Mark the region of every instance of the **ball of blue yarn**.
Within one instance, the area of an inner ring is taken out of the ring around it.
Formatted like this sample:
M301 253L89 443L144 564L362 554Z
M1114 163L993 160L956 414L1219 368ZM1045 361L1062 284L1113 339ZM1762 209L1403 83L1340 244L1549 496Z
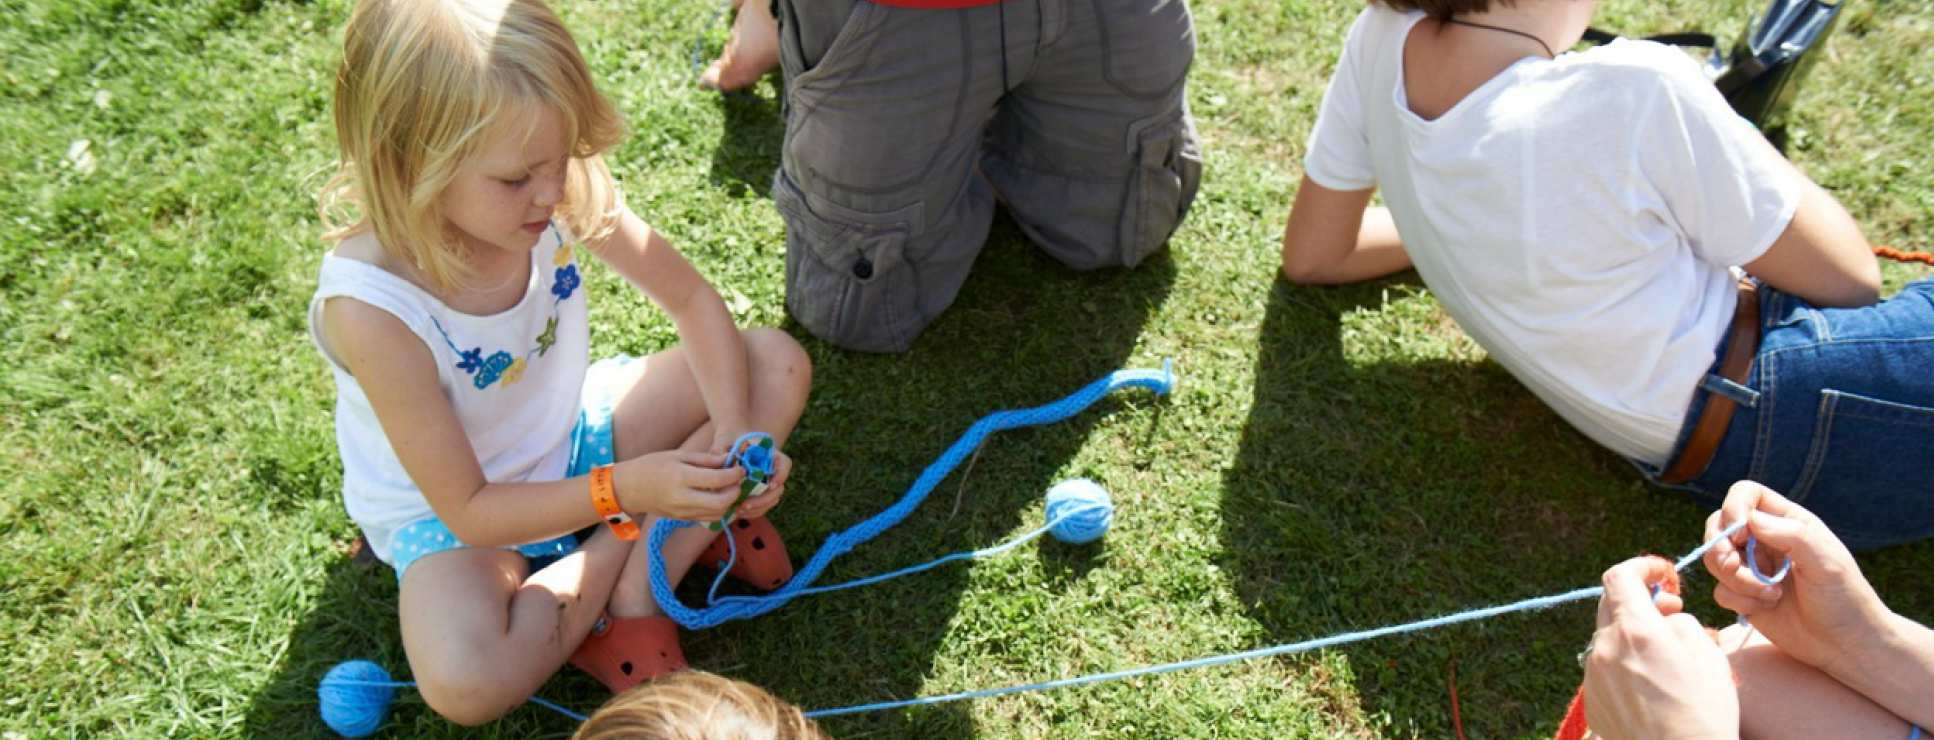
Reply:
M1109 493L1097 483L1085 478L1076 478L1056 484L1047 492L1046 517L1052 524L1050 532L1057 540L1072 544L1082 544L1094 541L1106 534L1115 512Z
M351 660L337 665L327 672L318 688L320 711L325 724L343 737L358 738L373 734L384 721L395 691L388 673L378 664L365 660Z

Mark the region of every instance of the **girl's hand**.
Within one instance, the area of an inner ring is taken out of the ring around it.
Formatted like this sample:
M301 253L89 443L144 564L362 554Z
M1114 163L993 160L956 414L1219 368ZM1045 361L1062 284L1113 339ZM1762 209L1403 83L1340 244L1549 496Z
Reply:
M1703 562L1717 580L1714 595L1716 603L1751 619L1752 625L1786 653L1807 664L1836 675L1836 667L1854 669L1853 665L1836 665L1858 659L1863 639L1882 634L1890 613L1860 571L1851 553L1817 516L1757 482L1742 481L1733 485L1721 509L1708 518L1705 537L1712 540L1733 523L1746 519L1747 526L1707 552ZM1745 545L1749 535L1756 538L1760 573L1774 575L1786 557L1793 559L1790 574L1777 585L1766 585L1751 573L1745 561Z
M1682 612L1677 575L1670 563L1658 557L1639 557L1614 566L1604 574L1605 595L1600 600L1597 624L1585 669L1584 688L1587 723L1597 736L1608 738L1738 738L1740 710L1728 660L1695 618ZM1656 604L1648 588L1656 582L1662 588Z
M719 520L737 497L739 481L744 477L744 471L738 467L724 468L725 456L717 454L671 450L647 454L621 463L613 479L621 506L628 512L701 522Z

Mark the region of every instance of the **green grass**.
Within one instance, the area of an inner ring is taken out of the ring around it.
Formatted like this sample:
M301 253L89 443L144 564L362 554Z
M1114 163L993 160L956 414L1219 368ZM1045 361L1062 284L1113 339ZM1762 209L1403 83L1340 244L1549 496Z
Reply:
M1137 271L1076 276L1040 256L1003 220L958 303L907 356L850 355L808 339L819 385L790 451L800 465L780 521L796 556L897 497L926 463L985 411L1048 401L1108 371L1175 358L1183 385L1166 401L1131 393L1061 425L1002 435L906 523L840 561L828 578L857 576L1000 540L1040 522L1040 494L1057 479L1084 474L1109 486L1121 506L1113 534L1095 547L1041 546L848 594L805 599L773 615L687 636L692 661L812 708L1045 679L1274 644L1589 585L1605 566L1638 552L1684 552L1699 536L1699 510L1640 484L1622 462L1573 433L1452 326L1414 278L1332 289L1290 287L1274 279L1276 245L1322 86L1356 2L1301 0L1201 0L1195 8L1201 43L1190 94L1210 162L1201 198L1166 255ZM391 572L346 559L355 532L338 501L329 378L305 337L304 312L321 251L312 195L332 150L327 97L346 0L300 3L253 0L0 0L0 389L0 722L0 736L317 736L314 683L333 662L363 656L404 674ZM1090 687L829 721L839 736L1448 736L1447 671L1453 663L1471 736L1548 735L1579 676L1572 658L1592 629L1590 607L1578 606L1324 652ZM766 196L780 129L771 81L750 98L721 99L689 84L688 54L710 2L559 3L634 133L613 158L633 207L677 242L754 324L785 324L781 224ZM1934 245L1934 108L1926 94L1934 69L1934 5L1855 2L1802 99L1794 158L1847 204L1879 244ZM593 270L595 354L653 352L676 340L670 324L602 270ZM1709 29L1734 38L1758 2L1623 2L1605 6L1603 24L1625 30ZM1934 619L1934 545L1863 556L1868 575L1899 611ZM464 736L406 693L386 729L387 737ZM474 734L489 737L563 736L569 723L533 706ZM603 698L591 680L567 670L542 695L585 710ZM86 139L92 171L68 165L69 146ZM1890 265L1890 287L1922 273Z

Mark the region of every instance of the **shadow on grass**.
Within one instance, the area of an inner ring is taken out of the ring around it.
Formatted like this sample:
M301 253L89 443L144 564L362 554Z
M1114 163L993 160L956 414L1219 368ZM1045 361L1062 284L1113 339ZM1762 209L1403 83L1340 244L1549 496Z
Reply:
M275 674L252 701L240 734L244 737L263 738L335 737L320 720L316 691L322 677L333 665L349 659L373 660L399 680L409 680L410 672L398 631L396 609L397 590L393 570L379 562L354 560L346 555L331 563L314 607L290 635L288 647L274 667ZM495 737L512 738L567 737L576 727L569 719L535 705L525 705L498 722L473 730L446 722L427 708L413 689L400 688L379 737ZM573 670L566 670L546 684L540 695L581 712L588 712L605 698L605 692L591 679Z
M1648 548L1670 552L1693 547L1700 522L1696 508L1646 491L1624 463L1572 431L1496 364L1433 360L1410 363L1353 361L1345 345L1345 317L1359 309L1375 310L1396 285L1383 283L1327 288L1298 287L1279 280L1271 292L1262 331L1255 395L1234 466L1225 473L1223 512L1246 512L1226 518L1225 559L1244 601L1276 642L1291 642L1426 618L1591 585L1605 566ZM1451 736L1447 675L1454 659L1466 727L1481 734L1515 734L1553 729L1579 676L1573 656L1592 631L1590 608L1571 607L1344 647L1363 710L1384 716L1394 733Z
M717 99L724 118L718 143L714 148L709 180L712 185L723 187L733 198L762 197L769 194L774 175L780 164L784 125L778 100L784 95L783 83L774 75L768 77L773 87L773 97L764 96L765 84L756 85L749 91L720 94Z
M272 678L251 704L240 736L254 738L334 738L320 718L316 691L323 675L338 662L356 659L374 660L398 680L409 680L411 673L397 627L397 587L393 570L373 559L353 559L345 555L332 563L314 607L291 634L286 652L281 655ZM401 687L377 736L398 738L455 737L516 738L569 737L577 723L536 704L526 704L499 721L480 728L464 728L448 722L428 709L414 689ZM593 678L567 667L545 684L538 695L581 713L589 713L610 696Z
M1226 522L1224 563L1237 580L1239 596L1277 643L1424 619L1594 585L1605 567L1643 552L1676 557L1698 545L1706 511L1687 498L1645 484L1625 462L1576 433L1493 361L1356 362L1345 346L1345 317L1357 309L1377 309L1392 282L1327 288L1298 287L1279 280L1272 290L1262 331L1255 395L1235 463L1224 477ZM1593 630L1594 608L1586 603L1343 647L1362 709L1385 719L1392 734L1451 736L1450 673L1454 662L1465 728L1474 735L1550 735L1581 676L1574 658ZM1931 597L1909 584L1934 562L1934 544L1863 555L1876 585L1897 611L1926 620ZM1694 568L1687 580L1689 607L1709 625L1726 624L1732 615L1711 605L1709 580ZM1290 657L1303 666L1315 666L1309 657Z
M1043 256L1002 216L958 301L905 356L847 353L800 334L816 364L814 397L788 448L797 465L787 503L773 514L796 562L805 562L825 539L899 500L920 472L976 420L993 410L1045 404L1129 363L1141 327L1170 291L1176 269L1166 252L1136 269L1077 274ZM684 650L694 666L757 684L809 710L915 696L928 678L968 580L965 566L947 566L871 588L803 598L767 616L682 635ZM997 434L976 459L948 478L907 521L835 562L821 584L874 574L960 550L990 546L1035 520L1031 511L1101 418L1124 402L1145 403L1147 394L1130 390L1060 424ZM386 566L343 560L332 565L314 608L295 630L268 686L254 698L243 733L250 737L307 737L327 734L317 714L315 688L333 664L351 658L373 659L401 678L409 675L396 624L394 576ZM531 705L477 731L442 722L408 689L401 691L384 733L392 737L567 737L571 722ZM975 732L965 704L830 719L825 726L838 737L971 737ZM568 668L544 686L539 695L587 714L607 697L595 681ZM1041 553L1053 578L1076 579L1096 565L1097 550L1042 544ZM686 581L687 604L699 604L694 578ZM1155 365L1160 358L1136 358L1136 365Z
M796 560L808 558L820 541L897 501L923 469L979 418L993 411L1049 403L1118 368L1159 364L1159 358L1130 357L1143 325L1167 297L1176 271L1166 252L1135 269L1076 274L1040 254L1003 215L958 300L904 356L845 353L801 334L816 362L816 390L800 429L790 443L800 485L776 520L787 533ZM757 683L809 709L914 697L931 674L967 584L968 567L955 565L865 589L806 598L763 618L711 630L700 662ZM1038 521L1032 512L1101 419L1124 403L1147 403L1150 394L1127 390L1060 424L1004 432L991 437L978 456L944 481L908 520L840 559L821 580L827 583L878 573L952 552L989 546ZM831 719L824 726L838 737L969 737L975 733L966 704L953 704ZM1077 579L1096 563L1096 549L1064 547L1043 539L1039 551L1053 579Z

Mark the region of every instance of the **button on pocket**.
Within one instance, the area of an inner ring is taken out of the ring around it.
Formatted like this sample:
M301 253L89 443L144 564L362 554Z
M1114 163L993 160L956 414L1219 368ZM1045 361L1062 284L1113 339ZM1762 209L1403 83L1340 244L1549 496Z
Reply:
M812 208L797 187L782 171L775 183L774 200L787 225L786 252L787 307L797 321L815 335L845 348L878 352L904 351L927 321L917 307L913 272L902 265L909 231L904 223L852 223L823 216Z

